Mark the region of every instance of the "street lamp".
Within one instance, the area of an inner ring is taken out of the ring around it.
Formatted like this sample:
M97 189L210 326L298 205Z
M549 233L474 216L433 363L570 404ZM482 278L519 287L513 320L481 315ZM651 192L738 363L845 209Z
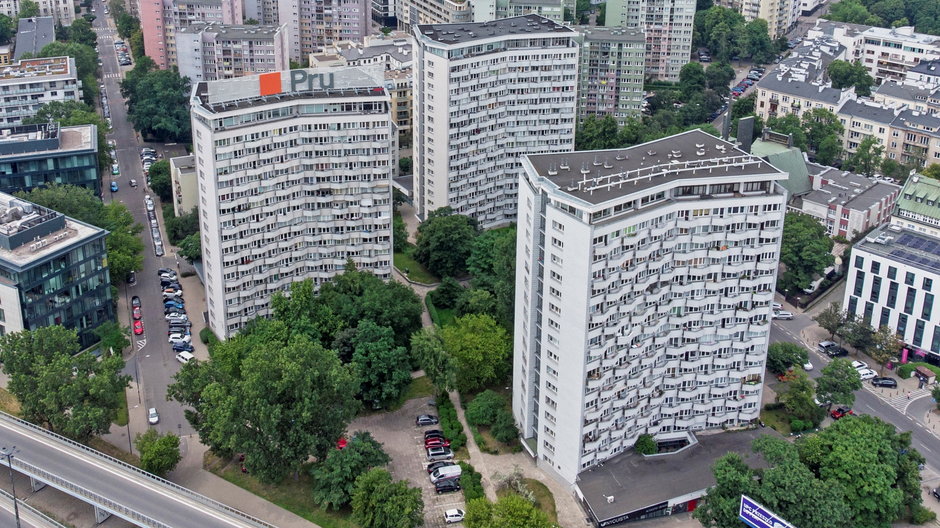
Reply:
M0 456L5 457L9 468L11 482L11 486L16 524L16 528L21 528L18 510L18 504L15 489L14 475L12 467L12 459L16 450L15 446L8 448L5 446L0 449Z

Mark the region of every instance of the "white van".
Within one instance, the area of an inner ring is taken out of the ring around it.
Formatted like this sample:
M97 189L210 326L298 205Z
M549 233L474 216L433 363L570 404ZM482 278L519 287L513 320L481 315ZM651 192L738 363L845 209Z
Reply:
M445 466L435 469L430 475L430 482L435 483L440 480L460 478L462 470L460 465L452 465L450 466Z

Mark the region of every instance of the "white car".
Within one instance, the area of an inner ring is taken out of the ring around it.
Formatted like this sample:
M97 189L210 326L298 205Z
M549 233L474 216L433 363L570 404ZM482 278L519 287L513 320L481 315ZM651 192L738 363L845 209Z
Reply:
M444 519L445 523L449 524L463 521L464 517L464 511L460 509L449 509L444 512Z
M183 364L187 363L194 359L194 355L190 352L185 351L181 351L175 355L176 360Z
M151 407L148 411L148 421L150 425L157 424L159 421L159 415L156 409Z
M787 311L777 310L773 312L773 319L788 320L792 320L794 316L791 312Z
M866 362L865 362L857 360L851 362L852 367L856 369L857 370L865 370L869 368L869 367Z
M812 363L808 360L806 360L808 361L802 365L804 366L802 366L805 371L812 371L813 369L814 368Z
M172 344L181 343L191 343L192 338L191 335L185 335L178 333L173 333L168 336L168 342Z
M864 381L872 379L877 377L877 373L873 370L865 368L858 370L861 380Z
M781 303L777 302L772 302L772 309L776 311L782 310L783 306Z
M173 313L166 314L165 317L166 320L175 319L188 320L188 315L184 313L175 312L171 312Z

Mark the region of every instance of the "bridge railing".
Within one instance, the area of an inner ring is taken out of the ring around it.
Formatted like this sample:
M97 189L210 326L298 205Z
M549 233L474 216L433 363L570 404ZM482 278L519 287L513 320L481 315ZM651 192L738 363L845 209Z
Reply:
M112 513L118 515L148 528L172 528L171 526L151 518L96 493L50 472L14 457L12 460L14 469L42 481L47 484L70 493L86 501ZM0 461L1 465L7 465L4 461Z
M67 527L47 516L47 515L28 504L22 501L18 501L18 508L26 510L38 517L48 526L52 528L67 528ZM14 499L11 494L4 490L0 489L0 496L7 498L12 502Z
M195 501L217 510L226 512L240 518L261 528L278 528L273 525L222 503L165 479L159 477L130 464L100 452L90 447L4 412L0 411L0 419L14 423L83 451L101 460L135 473L141 477L155 483L172 489L186 496ZM14 467L23 462L15 458ZM112 502L107 499L103 500Z

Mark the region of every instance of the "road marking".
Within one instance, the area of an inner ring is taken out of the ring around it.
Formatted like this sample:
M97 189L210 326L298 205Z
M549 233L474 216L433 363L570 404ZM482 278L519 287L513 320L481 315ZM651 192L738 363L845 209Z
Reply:
M146 339L142 339L144 340L139 340L136 342L138 351L143 349L146 345L147 343Z

